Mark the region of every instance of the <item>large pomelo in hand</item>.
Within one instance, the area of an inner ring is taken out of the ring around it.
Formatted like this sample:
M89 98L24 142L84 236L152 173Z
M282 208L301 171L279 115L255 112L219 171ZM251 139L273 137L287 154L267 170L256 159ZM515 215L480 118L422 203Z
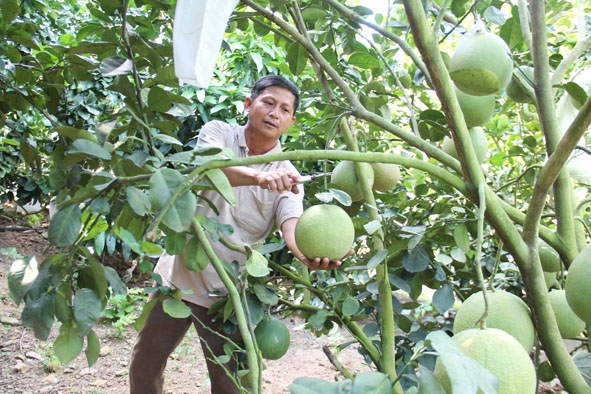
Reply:
M458 333L452 338L460 347L466 356L476 361L497 377L499 382L498 394L535 394L537 387L537 381L535 368L528 354L520 344L512 336L501 330L493 328L481 329L473 328ZM441 383L446 392L452 394L452 389L448 374L454 374L453 370L447 372L439 359L434 369L434 373ZM482 394L481 389L476 394Z
M294 235L297 247L308 259L321 258L327 257L331 260L341 260L350 250L354 241L355 231L353 223L348 214L341 208L335 205L321 204L307 208L297 221Z
M450 76L457 87L465 93L472 95L489 95L494 94L505 88L511 79L513 68L513 64L510 49L502 38L481 28L476 28L463 35L450 60Z
M385 192L391 190L398 182L400 178L400 170L398 164L388 163L370 163L374 174L373 189L379 191Z
M487 292L488 306L488 315L486 321L486 327L500 329L512 335L517 341L521 343L524 349L528 352L533 348L535 337L535 332L529 307L522 299L511 293L503 291L494 291L492 292ZM454 320L453 329L454 335L467 329L475 327L483 315L485 309L484 298L481 290L469 296L458 309L456 316Z
M355 170L355 164L350 161L340 161L335 167L331 176L331 182L339 189L347 193L354 202L363 200L363 192L360 186L359 179ZM368 177L369 186L373 186L374 179L374 175L372 167L369 163L361 163L361 165L364 169L364 172Z
M465 120L467 127L470 128L483 125L491 118L494 113L496 102L494 95L485 95L477 96L466 94L456 87L456 96Z
M290 342L290 334L288 329L282 321L276 318L265 317L256 327L254 331L256 342L263 358L271 360L276 360L282 357L288 350Z
M576 315L588 325L591 325L591 243L580 252L570 265L564 288L567 300L569 305Z

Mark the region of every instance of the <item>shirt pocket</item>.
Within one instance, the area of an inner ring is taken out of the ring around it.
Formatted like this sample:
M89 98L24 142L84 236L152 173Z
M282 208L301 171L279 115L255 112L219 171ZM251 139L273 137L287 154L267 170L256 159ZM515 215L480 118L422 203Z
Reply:
M234 219L236 223L242 230L244 240L248 242L257 242L266 237L268 233L274 224L275 212L274 208L276 197L273 193L265 191L255 191L249 189L241 191L241 195L237 196L237 203L235 210Z

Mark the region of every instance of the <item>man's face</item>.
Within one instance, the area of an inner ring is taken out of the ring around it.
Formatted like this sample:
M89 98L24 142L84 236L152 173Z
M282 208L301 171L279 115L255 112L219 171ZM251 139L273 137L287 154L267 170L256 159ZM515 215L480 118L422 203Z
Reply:
M245 101L245 108L249 114L248 121L248 125L261 136L269 138L279 138L295 121L294 111L295 97L289 90L277 86L273 86L266 89L253 100L248 97Z

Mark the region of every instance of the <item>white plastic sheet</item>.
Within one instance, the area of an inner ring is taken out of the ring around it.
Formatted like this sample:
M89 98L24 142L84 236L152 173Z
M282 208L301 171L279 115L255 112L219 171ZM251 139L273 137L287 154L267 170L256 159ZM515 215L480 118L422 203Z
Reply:
M180 84L191 84L198 87L207 88L213 73L226 26L230 16L239 0L177 0L173 32L173 49L175 72Z

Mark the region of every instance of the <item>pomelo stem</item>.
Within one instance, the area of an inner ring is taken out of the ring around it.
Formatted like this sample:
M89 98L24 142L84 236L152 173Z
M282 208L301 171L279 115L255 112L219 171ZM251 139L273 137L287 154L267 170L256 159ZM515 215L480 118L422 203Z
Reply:
M484 221L486 208L486 204L484 184L482 183L478 185L479 205L477 212L478 225L477 226L477 240L475 250L475 254L474 263L479 285L483 293L485 309L479 321L481 330L486 328L486 321L488 314L488 296L481 265L482 250Z
M203 228L197 219L195 218L192 225L197 237L204 249L209 259L228 291L229 297L233 305L239 330L243 339L247 355L248 364L250 371L251 392L255 394L261 394L261 389L259 383L261 380L261 371L259 367L260 358L257 353L256 345L254 342L244 308L241 301L240 295L234 283L227 273L212 247L207 237Z

